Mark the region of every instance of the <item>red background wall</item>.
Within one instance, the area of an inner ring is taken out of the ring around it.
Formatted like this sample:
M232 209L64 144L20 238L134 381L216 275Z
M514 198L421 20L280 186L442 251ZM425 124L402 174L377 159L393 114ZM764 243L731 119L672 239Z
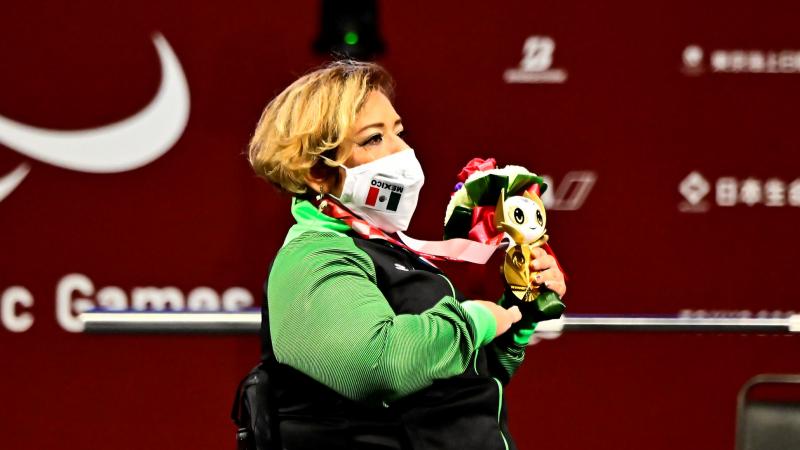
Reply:
M506 2L422 1L382 2L380 22L389 51L380 60L398 80L397 106L428 177L410 235L431 239L438 238L445 204L459 168L472 156L492 156L552 176L556 187L572 171L592 171L598 179L578 210L551 209L549 227L553 245L571 278L567 300L570 313L673 313L702 310L711 315L783 315L797 308L796 260L800 207L715 203L714 183L719 178L795 181L800 177L796 108L800 98L800 73L718 73L708 63L713 50L798 51L800 43L795 2L678 2ZM0 17L0 115L33 126L66 130L101 126L131 116L148 103L159 87L160 68L150 35L161 32L180 59L191 91L191 114L183 135L167 154L140 169L114 174L93 174L47 165L0 144L0 176L27 162L32 172L0 205L0 294L20 285L32 293L34 324L19 334L0 326L0 448L233 448L233 428L227 417L236 382L258 360L257 336L100 336L66 332L56 321L56 286L67 273L85 274L96 287L117 286L129 294L137 286L174 286L186 293L201 285L219 292L238 285L257 297L267 266L290 224L288 201L252 174L242 153L265 103L296 77L325 60L309 51L318 29L318 2L107 2L93 0L81 2L10 2ZM521 449L733 448L736 392L749 377L764 372L800 372L797 337L724 335L571 334L530 347L527 361L508 390L512 431ZM502 73L519 65L528 36L550 36L556 43L552 67L568 72L561 84L506 84ZM476 268L453 267L449 272L463 290L477 297L493 297L499 289L493 266L476 282ZM699 206L704 212L681 212L680 182L697 170L712 186ZM689 44L703 48L702 72L687 71L682 56Z

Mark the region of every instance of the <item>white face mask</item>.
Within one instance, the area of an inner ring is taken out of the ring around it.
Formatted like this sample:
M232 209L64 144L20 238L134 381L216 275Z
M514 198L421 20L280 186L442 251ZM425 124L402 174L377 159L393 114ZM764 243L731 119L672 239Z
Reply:
M408 148L376 160L351 168L338 164L345 170L346 174L340 202L363 219L386 232L391 233L407 230L409 223L417 205L419 193L424 181L424 174L412 148ZM323 156L328 161L335 162Z

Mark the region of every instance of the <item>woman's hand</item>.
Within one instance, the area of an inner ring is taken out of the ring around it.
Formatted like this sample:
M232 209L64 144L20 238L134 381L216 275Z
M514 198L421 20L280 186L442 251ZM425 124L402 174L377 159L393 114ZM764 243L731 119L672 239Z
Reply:
M543 285L556 293L563 299L566 292L566 286L564 276L557 264L555 258L547 253L544 249L537 247L532 249L531 255L532 257L530 268L531 277L530 282L533 285Z
M507 309L493 302L482 300L472 300L472 301L480 304L489 310L493 315L497 324L495 336L496 337L509 330L513 323L518 322L522 317L520 310L517 306L513 306Z

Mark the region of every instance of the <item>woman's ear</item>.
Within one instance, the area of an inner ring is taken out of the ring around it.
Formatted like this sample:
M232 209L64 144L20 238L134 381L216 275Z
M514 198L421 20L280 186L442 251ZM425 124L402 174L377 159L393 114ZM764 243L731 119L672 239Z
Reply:
M339 171L338 167L332 167L324 163L324 160L320 159L309 170L305 177L306 184L313 190L319 193L323 188L326 193L334 192L339 183Z

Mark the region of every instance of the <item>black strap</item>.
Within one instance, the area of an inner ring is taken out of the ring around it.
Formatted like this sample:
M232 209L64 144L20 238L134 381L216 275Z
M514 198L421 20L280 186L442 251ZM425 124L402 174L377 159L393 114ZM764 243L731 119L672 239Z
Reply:
M238 450L265 450L280 449L279 428L275 390L274 386L277 363L272 349L269 325L266 294L267 290L267 281L265 281L262 309L262 325L261 329L262 349L262 362L255 367L240 381L236 391L231 410L231 418L237 427L236 437Z
M231 414L231 418L237 427L236 436L237 450L257 450L254 439L254 432L251 427L251 423L250 412L244 406L245 389L249 384L252 378L252 370L239 383L235 393Z

